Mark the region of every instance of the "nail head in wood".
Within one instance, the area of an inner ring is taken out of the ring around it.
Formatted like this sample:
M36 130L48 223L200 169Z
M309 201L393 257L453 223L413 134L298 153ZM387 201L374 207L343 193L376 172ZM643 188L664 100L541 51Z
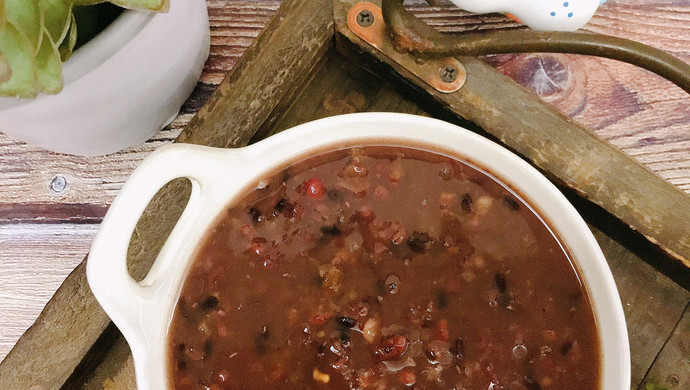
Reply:
M57 175L51 180L50 184L50 188L51 192L58 194L64 192L66 188L67 184L66 178L65 177L61 175Z

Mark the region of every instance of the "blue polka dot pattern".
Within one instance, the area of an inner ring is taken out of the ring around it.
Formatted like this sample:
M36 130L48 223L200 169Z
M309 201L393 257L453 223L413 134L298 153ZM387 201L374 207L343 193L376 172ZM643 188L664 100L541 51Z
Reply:
M510 1L504 0L449 0L464 9L471 12L503 12L510 13L510 17L534 29L544 31L575 31L584 26L593 15L601 3L605 4L606 0L514 0ZM507 10L498 7L512 8ZM508 5L505 3L513 3Z

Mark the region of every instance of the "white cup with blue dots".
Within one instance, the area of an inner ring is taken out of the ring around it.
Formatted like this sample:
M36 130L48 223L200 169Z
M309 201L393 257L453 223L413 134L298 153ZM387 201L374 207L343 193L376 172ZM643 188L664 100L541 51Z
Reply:
M503 12L520 21L535 30L546 31L574 31L582 27L589 21L601 3L602 4L607 0L450 0L457 6L471 12L480 13Z

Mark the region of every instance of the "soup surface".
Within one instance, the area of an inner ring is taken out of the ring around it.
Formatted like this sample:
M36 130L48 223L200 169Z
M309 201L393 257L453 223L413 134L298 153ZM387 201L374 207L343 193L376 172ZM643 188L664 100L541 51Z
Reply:
M175 389L482 389L595 389L599 387L600 353L592 311L586 294L566 254L553 234L523 201L490 176L459 161L430 152L398 147L367 147L323 154L292 166L266 179L223 214L204 238L186 280L169 331L170 382Z

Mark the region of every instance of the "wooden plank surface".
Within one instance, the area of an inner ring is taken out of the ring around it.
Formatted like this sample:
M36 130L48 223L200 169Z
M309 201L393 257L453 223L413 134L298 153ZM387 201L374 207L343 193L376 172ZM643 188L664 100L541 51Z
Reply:
M666 342L665 346L652 365L646 374L646 381L660 388L677 389L690 389L690 305L687 305L683 315L671 336Z
M65 272L80 262L86 252L96 224L126 177L143 157L161 145L172 141L208 97L213 88L237 60L278 7L279 1L233 1L213 0L209 2L212 25L212 53L201 82L179 118L167 129L145 144L111 156L92 158L71 157L44 152L0 135L0 223L4 230L0 247L0 286L10 286L0 294L0 308L9 307L0 319L0 360L21 331L31 324L57 284L64 279ZM528 87L538 90L544 99L553 102L562 112L593 128L599 136L616 145L686 192L690 193L690 99L645 71L611 61L573 56L506 56L489 57L488 62ZM687 29L690 6L687 2L641 1L609 1L598 13L588 28L601 32L637 39L672 52L685 59L690 58L690 33ZM447 31L462 31L480 26L491 28L512 28L512 23L498 16L475 17L450 7L428 8L415 3L412 8L429 23ZM664 356L673 356L673 350L688 352L683 343L688 334L680 322L675 328L677 336L669 338L650 371L665 382ZM33 270L45 268L40 286L11 284L13 280L30 278ZM67 178L67 189L60 193L50 191L50 182L57 174ZM29 311L11 309L18 296ZM87 229L78 234L66 228L70 223ZM63 228L71 235L61 245L60 235ZM632 302L644 307L642 298L631 295ZM24 267L10 265L10 259ZM72 244L73 252L63 249ZM41 248L34 251L26 250L32 247Z

